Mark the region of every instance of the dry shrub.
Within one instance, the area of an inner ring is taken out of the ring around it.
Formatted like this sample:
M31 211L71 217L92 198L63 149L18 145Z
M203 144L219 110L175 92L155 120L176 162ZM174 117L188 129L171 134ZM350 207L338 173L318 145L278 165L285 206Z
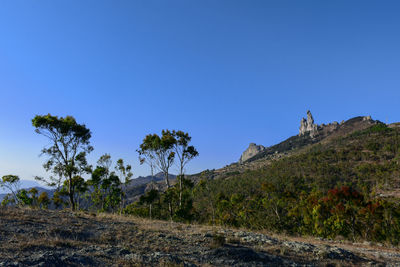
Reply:
M212 240L210 244L210 247L215 249L216 248L222 247L226 242L226 239L224 235L222 234L214 234Z

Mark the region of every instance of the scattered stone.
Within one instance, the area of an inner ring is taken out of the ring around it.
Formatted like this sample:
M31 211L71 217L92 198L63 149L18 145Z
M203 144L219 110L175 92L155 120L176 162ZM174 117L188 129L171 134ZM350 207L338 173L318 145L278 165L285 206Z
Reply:
M275 238L261 233L218 227L198 226L184 227L180 224L168 222L154 221L124 217L123 219L114 216L110 218L98 216L93 218L89 215L78 218L79 222L71 223L72 217L68 212L9 209L0 209L0 230L2 241L0 252L0 266L148 266L183 266L187 267L204 266L240 267L249 266L375 266L382 264L389 266L400 266L400 254L396 249L369 247L360 244L348 245L344 248L329 240L310 240L305 242L291 241L287 239ZM227 239L217 247L209 247L214 235L220 235ZM19 234L16 229L24 229ZM49 234L52 229L59 229Z

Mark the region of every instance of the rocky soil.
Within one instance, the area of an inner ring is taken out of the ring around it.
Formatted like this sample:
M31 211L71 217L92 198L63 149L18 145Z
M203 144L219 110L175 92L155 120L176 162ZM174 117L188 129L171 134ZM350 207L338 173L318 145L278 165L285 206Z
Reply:
M218 227L191 225L159 221L151 221L138 218L110 215L100 215L62 211L51 211L9 208L0 208L0 266L400 266L400 250L368 243L359 244L329 241L307 238L293 238Z

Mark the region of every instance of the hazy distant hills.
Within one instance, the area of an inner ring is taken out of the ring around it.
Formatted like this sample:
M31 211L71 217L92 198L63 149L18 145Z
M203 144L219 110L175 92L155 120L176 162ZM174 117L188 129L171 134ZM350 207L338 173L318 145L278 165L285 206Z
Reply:
M27 180L21 180L21 185L20 189L26 189L28 192L31 188L35 187L38 191L38 195L39 195L43 192L47 192L50 198L51 197L53 196L53 192L54 190L47 188L44 187L35 181ZM6 195L12 192L6 191L8 190L1 189L0 198L0 203Z
M126 190L128 197L128 201L137 199L141 195L145 192L146 188L149 183L154 182L157 188L163 189L164 185L163 186L164 176L162 172L156 174L152 177L151 175L147 176L140 176L136 178L131 180L127 186ZM39 191L38 196L43 192L47 192L47 193L51 199L52 195L53 197L54 189L50 188L46 188L39 184L38 182L30 180L21 180L21 184L20 189L24 189L29 190L34 187ZM0 192L0 203L6 195L11 192L2 189ZM170 174L169 177L172 183L176 179L176 175Z
M158 182L164 180L164 176L162 172L159 172L152 177L151 175L143 177L144 176L140 176L134 179L132 179L128 186L128 188L138 186L152 182ZM170 174L169 175L170 179L175 179L176 175Z
M130 183L128 185L126 189L127 197L127 203L130 203L136 200L148 190L148 187L150 183L154 183L153 187L157 188L160 190L165 190L164 176L162 172L155 174L152 178L151 174L150 176L143 177L141 176L135 179L132 179ZM169 174L169 178L171 183L174 184L175 178L176 180L176 175L173 174Z
M21 185L21 189L24 188L41 187L45 187L41 185L37 182L32 180L20 180ZM8 190L1 188L0 189L0 195L3 194L9 193Z

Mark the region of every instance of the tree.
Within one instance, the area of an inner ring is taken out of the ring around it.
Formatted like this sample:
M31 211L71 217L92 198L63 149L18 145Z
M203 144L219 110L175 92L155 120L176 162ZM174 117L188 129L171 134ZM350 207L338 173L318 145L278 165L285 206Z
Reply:
M182 208L182 197L183 187L184 173L184 169L187 163L191 160L199 155L198 151L193 147L195 146L189 146L189 144L191 140L191 138L188 133L184 133L183 131L173 131L172 133L176 140L174 144L175 155L176 155L178 159L179 169L179 174L178 178L179 182L179 207Z
M149 218L152 219L152 205L155 200L159 198L159 191L155 189L151 189L150 191L146 192L146 194L141 196L140 199L140 203L145 203L149 205Z
M28 192L30 195L30 197L32 200L31 206L33 207L37 207L38 205L38 196L37 198L38 190L35 187L31 188Z
M125 198L126 192L125 192L127 186L131 180L132 176L133 176L132 169L131 165L126 165L125 167L123 159L118 159L117 162L117 164L115 168L118 173L119 173L121 178L123 177L124 179L122 184L121 182L121 201L120 214L122 214L122 212L125 207Z
M29 198L28 192L24 189L18 191L17 196L18 199L20 204L22 205L31 206L33 201L33 200L30 196Z
M11 194L6 194L8 195L5 195L1 203L1 206L4 207L8 206L10 204L15 204L15 199L13 198Z
M52 200L54 204L56 209L60 208L61 207L66 204L62 198L61 195L62 197L61 191L55 191L53 195Z
M68 189L71 188L71 191L74 196L75 204L75 208L78 209L80 208L80 203L81 205L82 197L81 199L82 194L86 192L88 188L87 184L82 176L76 175L70 180L65 180L63 185L59 191L60 195L69 195L69 193ZM71 186L68 185L71 183Z
M35 128L35 132L46 137L51 141L51 145L42 149L42 154L47 155L48 159L44 166L46 170L57 174L68 181L68 189L67 190L71 209L75 211L76 207L74 191L72 180L74 176L79 174L83 171L77 163L82 162L82 158L85 158L86 154L91 152L93 148L90 144L91 132L85 125L77 123L74 117L70 116L62 117L53 116L49 114L44 116L37 115L32 120L32 124Z
M1 181L0 182L0 188L5 188L11 191L11 195L12 194L14 199L14 203L15 203L19 204L20 202L17 196L18 192L20 188L20 179L18 176L14 175L7 175L3 176Z
M98 165L94 171L93 171L91 180L89 182L94 188L92 195L92 200L99 210L103 211L110 210L114 212L120 205L121 201L122 191L122 187L121 182L119 178L114 171L110 171L112 165L111 156L108 154L103 154L97 162ZM118 169L118 164L115 168ZM132 175L126 174L130 177Z
M142 148L137 150L137 151L139 154L139 160L141 165L145 163L148 165L149 165L151 172L151 183L153 183L154 175L154 169L156 166L156 157L154 149L150 148L152 147L147 147L149 148L143 150Z
M168 130L162 130L162 134L161 137L156 134L152 134L148 135L144 138L143 142L140 146L139 152L139 156L151 155L151 158L154 158L155 165L163 172L164 177L167 188L167 191L170 187L169 176L169 170L172 165L174 161L175 156L174 147L176 140L173 134ZM172 220L172 205L169 201L169 207L170 217Z
M38 204L40 208L42 208L47 209L49 204L50 204L50 200L47 193L46 192L42 192L39 196L38 199Z
M92 174L91 179L88 181L89 185L93 186L93 190L91 193L91 199L96 209L99 210L104 209L104 205L103 194L101 186L102 184L102 180L107 176L107 172L105 168L100 166L97 166L94 170Z
M173 135L169 130L162 130L162 135L161 137L156 134L148 135L144 138L143 142L140 146L140 148L138 151L140 156L144 156L147 154L151 154L150 158L154 158L154 163L163 173L167 188L170 188L169 175L169 170L173 163L175 158L174 145L177 142Z

